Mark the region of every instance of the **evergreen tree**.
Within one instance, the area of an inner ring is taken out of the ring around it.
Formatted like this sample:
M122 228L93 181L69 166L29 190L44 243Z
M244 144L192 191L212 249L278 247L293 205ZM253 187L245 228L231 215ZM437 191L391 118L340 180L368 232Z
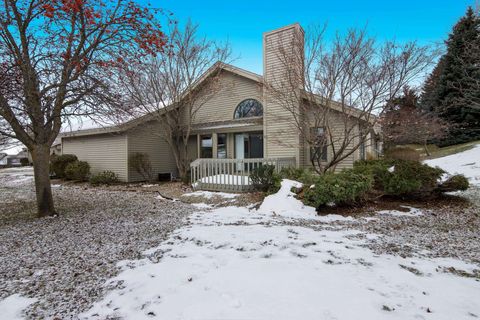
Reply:
M449 145L480 139L480 96L480 62L478 52L480 45L480 17L469 7L465 16L458 21L446 42L447 50L444 56L440 59L439 63L425 83L422 98L422 108L436 113L443 119L451 124L450 132L440 144Z
M424 83L421 98L420 107L423 111L428 112L436 112L437 106L441 105L438 92L440 76L442 75L444 67L444 60L442 56L429 76Z

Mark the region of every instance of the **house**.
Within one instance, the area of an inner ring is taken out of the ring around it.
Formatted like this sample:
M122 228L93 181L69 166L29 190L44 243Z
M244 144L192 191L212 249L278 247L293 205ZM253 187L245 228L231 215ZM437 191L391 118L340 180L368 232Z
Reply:
M311 149L305 145L304 140L294 122L293 116L271 98L265 84L272 79L282 77L287 70L278 62L276 43L281 39L296 37L302 39L301 44L295 44L299 59L303 59L303 30L299 24L294 24L263 34L263 51L264 76L223 63L217 63L201 78L199 82L208 80L208 74L221 69L220 90L204 104L195 115L189 145L188 155L192 163L192 178L196 181L214 184L208 187L215 190L213 185L219 181L207 181L204 177L215 176L225 180L220 183L227 185L244 184L244 182L228 181L233 173L242 171L242 175L248 174L255 165L250 159L264 159L263 162L302 167L311 166ZM169 173L176 177L176 167L174 158L166 142L158 136L159 124L147 116L118 126L77 131L63 134L61 139L63 154L75 154L80 160L89 161L93 173L109 170L114 171L122 181L139 181L144 178L137 174L128 164L129 155L138 152L147 153L150 157L154 174ZM344 159L335 169L350 168L353 162L375 151L375 136L372 132L369 136L369 142ZM306 94L304 99L297 103L314 103ZM340 111L335 109L332 113L333 120ZM330 150L325 150L324 158L329 156ZM338 122L340 127L342 122L339 117ZM313 128L319 133L321 128ZM304 70L296 70L300 74ZM304 120L307 127L308 120ZM308 115L303 116L308 119Z
M0 153L0 167L12 167L25 165L29 163L28 158L28 153L26 148L23 148L22 150L15 155L11 155L4 153Z
M62 144L61 139L56 139L58 140L55 140L50 149L50 154L53 155L62 155Z
M0 168L3 167L5 167L7 164L7 158L8 154L4 153L0 153Z

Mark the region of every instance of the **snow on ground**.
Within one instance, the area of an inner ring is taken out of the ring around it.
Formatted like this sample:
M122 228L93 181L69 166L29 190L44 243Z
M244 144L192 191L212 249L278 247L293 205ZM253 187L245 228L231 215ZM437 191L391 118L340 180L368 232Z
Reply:
M462 174L466 176L469 180L472 185L480 186L480 145L476 145L475 147L466 151L443 157L424 161L427 164L431 166L437 166L441 168L451 174Z
M219 192L201 191L194 191L196 192L192 192L183 194L183 196L191 197L189 196L198 197L203 197L207 199L209 199L215 196L228 199L232 199L238 196L238 194L230 193Z
M39 219L32 218L35 208L33 180L24 179L32 174L32 169L28 167L14 169L0 169L0 320L15 319L21 310L25 308L22 315L25 319L77 319L78 314L88 309L92 303L104 295L108 290L103 284L118 273L117 262L127 259L138 259L143 251L157 245L169 237L170 232L187 223L186 219L194 210L191 206L178 201L174 202L155 198L156 193L148 192L111 191L100 188L89 188L84 185L64 185L53 189L54 199L59 216ZM35 298L29 305L21 297Z
M22 311L38 299L22 297L18 294L14 294L0 301L0 314L3 319L14 320L18 320L23 319Z
M277 193L267 196L263 201L258 210L261 213L280 216L284 218L299 219L312 219L323 222L344 221L350 221L354 219L351 217L345 217L340 215L332 214L322 216L318 216L315 208L305 205L299 200L295 198L295 193L291 191L294 188L298 188L302 186L302 184L296 181L285 179L283 179L281 183L281 188Z
M277 193L267 196L264 200L259 209L259 211L267 213L277 214L282 216L302 218L303 217L311 218L316 216L316 210L312 207L306 206L299 200L295 198L295 194L291 190L293 187L298 188L302 186L302 184L293 180L283 179L281 183L281 188Z
M384 215L400 216L413 217L422 215L423 213L422 211L416 208L411 207L407 206L401 206L401 207L409 210L408 212L396 210L385 210L377 211L377 214Z
M252 183L250 178L247 176L239 175L219 174L217 175L209 176L205 177L200 180L203 183L224 184L235 185L249 185Z
M14 188L26 183L33 182L33 168L29 167L16 167L14 168L7 168L1 170L0 181L0 187L5 188Z
M478 266L449 258L402 257L372 252L366 245L369 239L376 239L381 236L352 229L339 228L335 225L336 217L330 217L320 224L314 219L315 224L302 226L286 224L284 217L310 217L310 208L301 206L291 195L290 188L298 185L295 181L283 180L281 191L266 198L264 203L258 210L241 207L227 207L196 212L190 218L191 225L179 229L157 247L144 252L145 258L120 263L123 271L107 283L113 290L79 317L87 319L123 318L128 319L149 319L157 317L164 319L466 319L480 317L480 283L475 278L461 277L444 271L451 267L471 273Z

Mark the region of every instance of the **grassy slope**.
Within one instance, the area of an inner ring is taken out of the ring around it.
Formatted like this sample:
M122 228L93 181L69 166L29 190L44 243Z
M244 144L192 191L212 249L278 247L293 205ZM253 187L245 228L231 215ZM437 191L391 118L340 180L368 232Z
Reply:
M422 158L427 159L432 159L442 157L461 152L468 150L474 147L475 145L480 144L480 141L474 141L466 143L440 148L435 145L428 145L428 149L432 155L427 157L427 156L422 145L415 145L413 144L408 146L413 148L420 152Z

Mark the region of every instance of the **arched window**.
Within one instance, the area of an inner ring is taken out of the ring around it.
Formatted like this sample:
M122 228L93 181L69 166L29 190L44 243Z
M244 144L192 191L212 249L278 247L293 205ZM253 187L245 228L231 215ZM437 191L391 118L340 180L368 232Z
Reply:
M262 104L258 101L254 99L246 99L239 103L236 109L235 110L234 117L235 119L239 118L252 117L263 116L263 108Z

